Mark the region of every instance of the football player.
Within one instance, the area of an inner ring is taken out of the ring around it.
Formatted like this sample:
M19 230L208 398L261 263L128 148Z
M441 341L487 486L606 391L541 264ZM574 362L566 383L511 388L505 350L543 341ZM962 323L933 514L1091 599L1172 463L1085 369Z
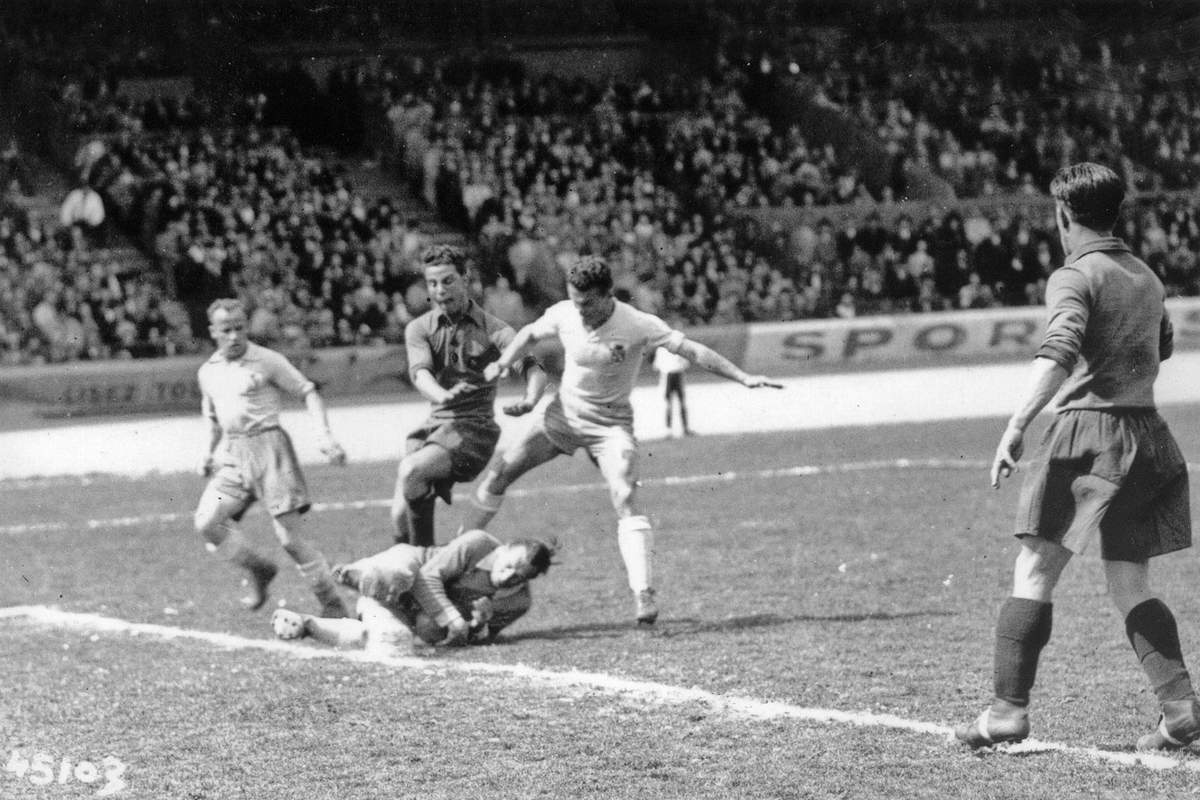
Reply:
M636 506L637 447L633 432L633 413L630 396L645 354L660 346L707 370L752 388L783 388L760 375L750 375L708 347L691 340L656 317L614 298L612 275L606 262L598 256L583 256L569 272L568 299L551 306L540 319L523 328L484 375L491 380L516 364L527 347L542 339L557 338L563 346L565 367L557 396L545 406L524 437L495 457L475 492L465 528L485 528L498 511L508 487L524 473L559 456L583 447L603 474L617 518L617 543L635 599L635 618L638 624L654 624L658 614L652 575L653 534L649 518Z
M236 524L254 500L262 500L271 514L276 537L310 584L326 616L343 616L346 610L324 555L307 540L305 513L311 505L306 484L289 436L279 424L281 391L302 397L317 431L322 451L333 464L345 464L346 455L330 433L325 405L315 385L281 354L248 341L246 311L239 300L219 299L208 308L209 331L217 350L199 369L198 378L202 397L202 413L210 425L211 434L200 472L210 478L194 513L194 528L205 539L207 548L248 571L251 593L242 602L250 611L260 608L267 599L268 586L278 570L275 564L249 547Z
M419 392L432 404L430 418L407 436L406 451L399 464L391 511L395 541L424 546L434 545L434 500L439 496L449 504L453 483L473 481L490 460L501 431L494 418L496 378L484 378L483 369L497 359L516 334L508 324L484 311L470 298L465 253L459 248L441 244L427 248L422 255L424 277L433 308L406 325L405 336L410 378ZM503 407L506 414L519 417L533 409L546 385L546 373L533 358L521 362L526 378L526 392L521 400Z
M329 619L278 609L271 620L276 635L286 640L310 636L327 644L343 647L365 645L369 651L387 655L398 655L413 635L430 645L451 646L485 642L526 613L532 602L527 582L547 572L554 552L553 544L533 539L519 539L505 544L480 529L461 534L443 547L421 547L399 543L380 553L333 569L339 581L359 592L358 619Z

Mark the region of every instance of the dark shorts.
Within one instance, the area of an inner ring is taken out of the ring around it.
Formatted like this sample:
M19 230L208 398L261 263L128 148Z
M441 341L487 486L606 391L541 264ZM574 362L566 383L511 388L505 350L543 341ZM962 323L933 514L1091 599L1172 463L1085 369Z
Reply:
M669 398L672 394L682 396L684 395L684 381L682 372L666 373L664 385L665 385L664 393Z
M436 444L446 449L451 457L452 470L450 481L456 483L470 482L476 478L488 463L494 451L501 432L498 425L493 419L479 418L448 420L431 419L408 435L406 442L406 454L414 452L429 444Z
M216 458L216 470L212 482L223 494L242 500L246 506L234 519L238 519L255 499L260 500L274 517L293 511L304 513L311 505L306 483L291 441L286 432L279 428L272 428L255 434L228 436Z
M1187 465L1170 430L1155 410L1111 410L1073 410L1057 414L1032 461L1022 489L1015 530L1017 536L1030 535L1054 541L1076 553L1084 552L1094 532L1099 531L1102 559L1137 562L1191 546L1191 527Z

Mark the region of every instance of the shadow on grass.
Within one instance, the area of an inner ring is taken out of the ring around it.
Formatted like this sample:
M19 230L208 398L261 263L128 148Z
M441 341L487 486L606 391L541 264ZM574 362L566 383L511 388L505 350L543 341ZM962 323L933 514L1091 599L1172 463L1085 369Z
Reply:
M868 612L856 614L826 615L796 615L786 616L770 613L757 614L714 620L691 618L661 618L654 627L637 628L629 621L590 623L526 631L504 636L505 641L513 642L528 639L592 639L621 637L631 632L646 633L664 637L739 631L814 622L855 623L878 621L893 621L912 618L953 616L952 612L937 610L892 613L888 612Z

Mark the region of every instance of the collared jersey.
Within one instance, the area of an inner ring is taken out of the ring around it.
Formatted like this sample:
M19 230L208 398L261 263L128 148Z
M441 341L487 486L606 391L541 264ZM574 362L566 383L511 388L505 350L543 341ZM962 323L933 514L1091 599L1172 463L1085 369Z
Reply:
M197 371L202 397L202 414L217 423L226 434L247 434L278 426L282 392L302 397L316 388L284 355L250 342L242 358L227 360L217 351Z
M516 334L510 325L485 311L472 301L467 310L456 323L440 310L434 309L414 319L406 326L405 336L409 375L414 380L419 369L428 369L441 387L448 389L462 381L478 386L479 390L461 395L446 404L434 404L431 415L435 419L449 419L474 416L493 418L497 381L485 381L482 373L485 367L497 359Z
M630 397L645 354L660 346L675 354L684 340L682 332L673 329L662 320L617 300L612 315L595 330L587 330L575 305L569 300L556 303L531 325L537 338L558 336L564 350L564 370L558 395L567 419L609 425L627 425L632 423L633 414Z
M1071 372L1058 397L1057 410L1155 407L1153 387L1162 361L1171 355L1173 348L1173 329L1164 305L1164 287L1152 270L1132 253L1125 243L1114 236L1094 240L1070 255L1070 259L1047 280L1048 321L1045 336L1036 355L1053 360Z

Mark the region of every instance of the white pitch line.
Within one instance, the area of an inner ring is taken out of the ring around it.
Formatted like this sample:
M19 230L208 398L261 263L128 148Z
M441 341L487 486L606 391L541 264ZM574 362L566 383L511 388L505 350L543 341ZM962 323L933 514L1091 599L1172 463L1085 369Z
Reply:
M813 476L894 469L986 469L986 462L961 459L901 459L877 460L826 465L808 465L743 472L729 471L713 474L652 478L641 481L644 486L677 486L703 483ZM17 535L59 532L81 529L90 531L122 529L147 524L172 524L191 519L191 512L166 512L162 513L99 519L90 519L78 522L64 521L13 524L0 526L0 535ZM524 497L551 494L570 494L606 488L602 482L586 483L508 490L507 497ZM391 507L391 498L349 501L315 502L311 510L315 512L334 512ZM454 499L465 500L470 496L459 492Z
M301 659L326 659L382 665L404 670L494 675L561 688L583 688L618 697L631 697L654 703L672 705L700 704L719 712L761 720L790 719L813 723L882 728L935 736L951 741L954 730L949 726L892 715L800 706L782 702L719 694L696 688L689 688L592 672L548 670L521 664L500 664L447 659L379 656L359 650L346 651L268 639L256 639L230 634L135 622L90 613L70 612L47 606L0 607L0 619L24 621L45 626L135 636L147 636L167 641L186 640L202 642L224 650L255 650ZM1157 754L1119 752L1029 739L1017 745L998 748L996 753L1019 754L1053 751L1070 756L1156 770L1181 769L1200 773L1200 761Z

